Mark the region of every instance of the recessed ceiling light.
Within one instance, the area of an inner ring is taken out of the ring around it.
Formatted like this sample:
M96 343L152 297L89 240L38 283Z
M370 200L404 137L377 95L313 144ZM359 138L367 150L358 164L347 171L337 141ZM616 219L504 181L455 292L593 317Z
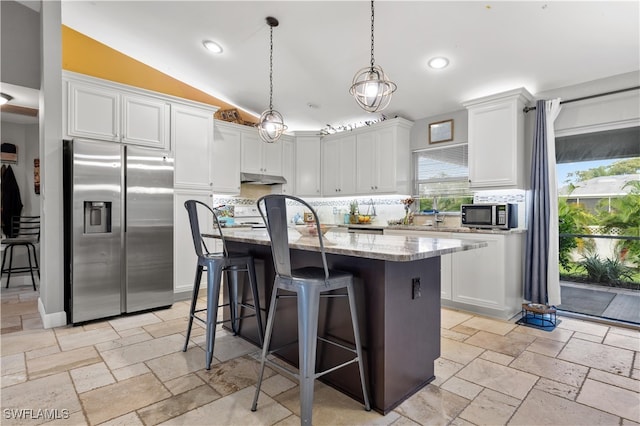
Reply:
M449 62L448 58L442 57L436 57L429 60L428 64L431 68L436 69L442 69L448 66Z
M13 97L9 95L4 93L0 93L0 105L3 105L7 103L13 99Z
M203 43L204 47L208 50L212 52L217 54L222 53L223 50L221 46L217 43L213 41L209 40L204 40Z

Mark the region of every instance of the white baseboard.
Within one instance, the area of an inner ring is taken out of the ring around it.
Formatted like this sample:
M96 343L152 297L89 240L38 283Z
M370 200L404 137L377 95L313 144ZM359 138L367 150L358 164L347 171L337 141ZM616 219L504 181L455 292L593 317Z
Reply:
M64 311L47 314L43 304L41 298L38 298L38 310L40 314L44 328L46 329L67 325L67 319L66 312Z

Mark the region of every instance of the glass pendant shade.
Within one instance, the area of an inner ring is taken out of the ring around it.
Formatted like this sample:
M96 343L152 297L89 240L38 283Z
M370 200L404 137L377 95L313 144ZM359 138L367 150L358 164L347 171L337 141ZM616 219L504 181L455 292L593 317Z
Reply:
M257 125L260 138L267 143L273 143L277 141L287 128L283 121L282 115L277 111L269 109L263 112L260 118L259 124Z
M360 107L368 112L382 111L389 105L393 93L397 88L396 84L390 81L380 66L376 65L372 67L366 67L358 71L354 77L349 93L353 96Z

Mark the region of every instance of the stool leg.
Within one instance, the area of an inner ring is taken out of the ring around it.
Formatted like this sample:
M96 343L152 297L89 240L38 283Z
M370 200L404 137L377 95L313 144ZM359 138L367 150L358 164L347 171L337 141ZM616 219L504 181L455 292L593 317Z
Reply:
M33 252L34 262L36 266L36 270L39 278L40 280L40 276L39 265L37 259L35 246L33 245L31 245L33 249Z
M238 275L237 266L233 266L226 270L227 274L227 286L229 295L229 299L230 321L232 331L234 336L238 334L239 325L238 314L238 302L239 304L238 295Z
M10 246L7 246L4 251L3 256L2 265L0 271L0 275L5 272L5 268L6 258Z
M7 287L8 289L12 270L12 266L13 252L14 247L12 244L9 248L8 246L8 250L10 250L9 259L9 267L7 271L8 272L7 277L6 289Z
M182 351L186 353L188 345L192 328L197 302L200 285L203 268L201 265L198 265L194 282L194 286L191 306L190 309L189 319L185 343Z
M353 287L350 283L347 288L348 297L352 321L356 351L358 359L358 364L363 395L366 412L371 410L368 394L365 383L365 378L364 371L362 350L360 336L355 300Z
M207 266L207 308L206 331L206 369L210 371L210 368L213 356L215 336L217 321L217 314L219 302L220 286L221 278L223 270L221 262L212 262L214 263Z
M36 291L36 285L34 276L33 271L33 266L31 260L31 254L30 247L34 247L30 244L25 245L25 246L27 250L28 259L30 275L31 275L33 287L34 291ZM35 248L33 248L34 250L35 252Z
M250 285L253 297L257 321L259 341L261 346L265 345L264 344L264 331L262 323L262 312L260 308L260 304L255 267L254 259L250 259L247 263L247 267Z
M309 286L302 286L298 291L298 325L299 347L299 364L301 419L301 424L312 425L312 411L314 390L317 341L318 313L319 313L319 290L309 288Z
M261 364L253 402L251 410L255 412L257 408L257 404L262 382L265 365L265 361L267 357L274 324L274 319L277 307L277 300L278 288L276 283L274 283L267 320L267 325L262 349Z

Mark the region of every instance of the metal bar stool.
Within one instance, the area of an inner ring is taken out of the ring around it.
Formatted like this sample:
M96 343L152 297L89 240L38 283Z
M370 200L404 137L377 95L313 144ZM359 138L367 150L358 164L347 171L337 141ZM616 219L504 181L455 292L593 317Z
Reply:
M194 318L206 324L206 369L209 370L212 362L215 337L216 325L225 322L230 322L234 335L238 334L239 320L255 316L257 321L259 339L261 346L264 338L254 261L252 255L229 253L226 246L223 233L215 211L206 204L196 200L188 200L184 203L189 217L192 235L198 260L185 344L183 349L186 353L188 345ZM198 213L198 206L203 207L208 214L207 220L211 220L219 233L224 251L212 253L208 249L201 234ZM253 299L253 305L238 299L238 272L247 272ZM197 302L202 273L205 268L207 272L207 307L203 309L196 309ZM219 305L220 286L223 272L227 272L227 283L229 295L229 304ZM217 321L217 315L219 306L229 306L230 312L230 320ZM239 317L239 308L248 308L254 311L254 314ZM206 311L206 320L196 315L201 311Z
M34 275L34 270L40 279L40 274L35 245L39 243L40 235L40 216L13 216L11 222L11 235L1 241L5 247L0 274L7 273L7 279L6 288L8 288L10 280L12 274L30 272L34 291L36 291L36 281ZM21 246L26 247L29 266L13 266L13 260L14 248ZM5 268L7 254L9 254L9 265ZM33 264L31 257L33 255Z
M317 215L313 208L300 198L287 195L272 194L260 198L257 203L260 214L265 220L271 241L271 246L276 275L269 309L266 333L263 347L259 377L251 411L256 411L264 372L265 364L292 375L300 381L301 424L311 424L314 387L314 380L323 375L353 363L358 362L360 378L365 406L365 410L370 411L370 404L366 388L359 331L353 285L353 274L328 269L320 225ZM288 240L287 216L286 207L287 200L294 201L312 212L319 241L320 254L322 259L323 267L308 267L292 270ZM267 358L270 354L282 349L268 350L273 330L278 298L287 296L279 294L279 289L294 293L297 300L299 368L298 374ZM320 298L324 296L335 297L346 296L342 294L323 294L338 289L346 289L350 310L355 343L355 349L318 335L318 319ZM320 372L316 372L316 357L317 339L353 353L355 357L341 364Z

